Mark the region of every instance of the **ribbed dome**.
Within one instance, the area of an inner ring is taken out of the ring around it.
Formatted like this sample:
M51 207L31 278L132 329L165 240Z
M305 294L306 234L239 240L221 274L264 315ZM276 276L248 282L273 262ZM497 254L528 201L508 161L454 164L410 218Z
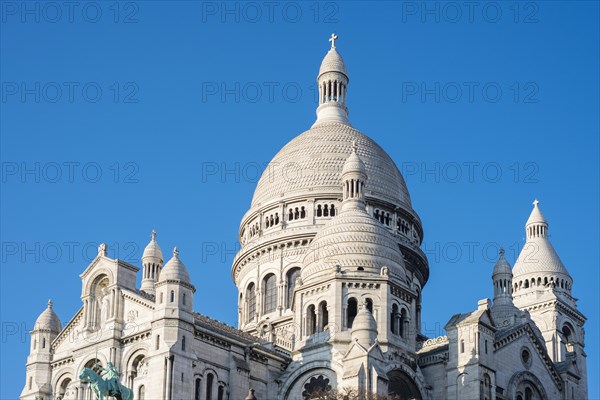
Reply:
M284 201L288 198L310 192L312 197L324 194L342 196L341 175L344 164L351 150L353 140L358 146L358 154L365 164L369 181L366 196L384 200L411 210L411 202L405 182L395 163L379 145L367 136L345 124L337 123L322 123L294 138L275 155L258 182L252 202L252 207L264 206L269 203Z
M327 72L338 72L342 73L348 77L348 75L345 64L341 56L335 48L331 48L326 55L323 60L320 67L319 72L319 76Z
M173 256L165 265L161 271L158 282L161 282L169 280L179 280L186 283L190 284L190 278L189 273L186 267L183 263L178 256L179 253L176 247L173 251Z
M156 240L156 231L152 230L152 238L151 240L144 250L142 257L142 260L149 258L154 258L158 260L162 263L163 259L162 251Z
M51 332L58 333L61 331L62 327L60 319L57 315L53 310L53 304L51 300L48 301L48 306L40 315L36 321L34 329L37 330L50 330Z
M533 238L526 242L517 260L513 269L513 280L517 281L525 275L532 274L540 275L541 274L561 274L570 277L568 272L552 245L546 238Z
M308 282L328 274L338 266L343 270L356 271L361 267L364 272L379 274L382 267L388 267L390 274L404 280L405 274L405 265L399 246L387 229L364 210L351 209L342 212L330 221L319 231L310 245L304 258L301 276L303 282Z

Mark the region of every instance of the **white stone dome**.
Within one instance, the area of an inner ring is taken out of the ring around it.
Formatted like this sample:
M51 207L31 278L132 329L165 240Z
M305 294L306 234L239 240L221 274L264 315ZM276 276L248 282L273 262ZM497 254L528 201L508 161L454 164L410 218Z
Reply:
M161 271L158 282L163 282L169 280L178 280L190 284L190 278L189 273L186 267L183 262L179 259L177 247L173 251L173 256L164 266Z
M142 257L142 260L153 258L157 260L161 263L163 262L163 258L162 251L156 240L156 231L152 230L152 238L148 245L144 249Z
M352 149L353 140L358 146L358 154L365 164L370 186L366 193L367 199L376 198L412 210L410 196L403 177L392 159L376 142L357 130L345 124L332 122L320 124L294 138L277 153L259 180L252 201L252 207L263 207L268 204L282 201L300 195L320 196L324 194L342 196L341 175L343 167Z
M377 324L372 314L368 309L365 304L363 304L354 319L352 326L351 337L365 347L371 346L375 341L378 335Z
M344 60L335 48L331 48L326 55L323 60L320 67L318 76L328 72L338 72L348 76Z
M353 209L342 212L331 220L319 231L310 245L305 255L301 272L301 280L305 283L328 275L339 266L342 271L354 272L362 271L373 274L380 274L382 268L387 267L390 274L404 280L406 274L403 257L397 242L384 226L368 214L365 210Z
M557 274L571 278L566 268L550 242L545 238L535 238L527 241L524 246L517 260L513 269L513 281L518 281L526 275L532 275L541 276Z
M546 219L543 215L538 205L539 201L537 199L533 202L534 207L526 223L525 227L527 238L526 242L513 268L513 281L518 282L524 278L551 277L555 276L560 279L566 279L570 282L571 278L566 268L556 252L548 238L548 223Z
M53 304L51 300L48 301L48 306L40 315L37 319L35 323L35 330L48 330L52 332L57 333L61 331L62 327L61 321L53 309Z

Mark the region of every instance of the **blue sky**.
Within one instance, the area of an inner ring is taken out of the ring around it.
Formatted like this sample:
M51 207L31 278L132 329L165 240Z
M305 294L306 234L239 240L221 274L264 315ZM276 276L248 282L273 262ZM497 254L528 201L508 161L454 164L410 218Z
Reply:
M236 325L236 292L230 273L239 223L249 206L258 174L284 144L311 126L315 118L315 81L318 67L329 46L328 37L335 32L350 75L348 102L352 124L384 147L405 175L415 209L422 219L431 275L423 294L423 325L426 335L437 336L452 314L475 309L479 298L492 297L491 272L499 244L505 247L511 264L524 242L524 225L536 196L550 224L551 240L574 279L573 293L587 318L586 329L590 398L600 399L599 375L599 117L599 3L526 2L520 3L481 2L469 9L464 3L418 2L311 2L249 3L136 1L119 3L81 2L71 10L61 2L1 2L1 143L2 173L1 210L1 399L15 399L23 388L29 331L50 297L64 324L80 307L80 275L95 254L97 243L108 242L109 254L140 266L139 259L154 227L165 255L176 244L196 286L195 310L231 324Z

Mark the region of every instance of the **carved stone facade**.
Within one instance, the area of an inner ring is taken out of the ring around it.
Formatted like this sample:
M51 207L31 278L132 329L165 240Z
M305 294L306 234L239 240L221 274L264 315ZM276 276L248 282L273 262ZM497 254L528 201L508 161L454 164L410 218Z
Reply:
M350 388L362 398L375 394L402 399L521 399L583 399L587 397L587 377L583 327L585 320L571 294L572 280L547 238L548 225L536 203L526 227L528 241L513 270L501 254L492 274L494 300L480 300L476 311L453 316L445 327L447 336L429 339L421 334L421 293L429 277L428 260L420 248L424 231L398 167L380 146L350 125L346 103L349 75L332 36L332 47L323 60L318 76L319 102L316 124L287 144L274 158L257 185L250 209L242 219L238 237L242 246L232 265L232 277L238 288L238 329L193 312L194 286L176 248L166 265L154 231L142 258L142 288L135 287L139 267L107 257L106 245L99 246L98 255L82 274L81 308L63 328L50 303L31 332L32 342L21 399L92 399L91 387L80 379L82 369L112 362L121 373L120 382L133 390L135 399L202 400L246 399L307 399L317 392Z

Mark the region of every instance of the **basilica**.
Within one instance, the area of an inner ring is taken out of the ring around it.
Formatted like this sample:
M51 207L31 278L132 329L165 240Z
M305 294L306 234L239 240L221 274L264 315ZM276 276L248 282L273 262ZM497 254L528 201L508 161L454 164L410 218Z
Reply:
M536 200L525 226L526 242L513 268L501 252L490 270L489 292L493 299L473 300L474 311L453 315L445 326L446 336L431 338L420 333L422 292L430 273L427 257L421 249L424 230L399 169L382 147L353 127L348 117L347 99L349 76L332 34L331 45L318 71L319 102L315 124L280 149L258 183L248 211L243 215L239 229L240 250L235 257L230 274L238 289L238 327L234 328L194 311L194 286L185 263L185 251L163 252L155 231L143 253L140 267L107 256L107 245L100 245L96 258L81 272L81 308L62 323L50 302L34 323L21 400L120 398L140 400L301 400L315 398L431 400L435 399L530 400L587 400L586 354L584 348L584 316L578 309L570 274L549 241L549 224ZM97 395L93 380L102 370L118 371L114 383L124 391ZM293 164L303 175L293 179L278 170ZM141 287L136 283L141 268Z

